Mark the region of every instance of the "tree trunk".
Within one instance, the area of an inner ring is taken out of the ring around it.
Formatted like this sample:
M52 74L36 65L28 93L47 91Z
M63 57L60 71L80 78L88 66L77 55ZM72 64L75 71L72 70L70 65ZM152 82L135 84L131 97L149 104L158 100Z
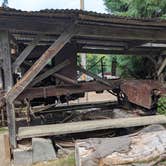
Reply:
M146 128L142 131L138 133L130 135L118 137L110 138L92 138L84 140L77 141L75 147L76 145L76 166L122 166L120 165L127 166L136 166L140 165L145 166L149 166L154 165L165 157L166 153L166 130L161 130L157 127L158 125L154 125L154 127L147 129L153 132L147 132Z

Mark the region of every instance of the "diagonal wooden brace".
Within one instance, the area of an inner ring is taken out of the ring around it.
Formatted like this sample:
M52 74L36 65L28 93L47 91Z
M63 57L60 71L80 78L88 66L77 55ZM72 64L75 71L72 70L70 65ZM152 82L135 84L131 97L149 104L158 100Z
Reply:
M160 67L157 73L158 77L160 75L166 66L166 58L165 58Z
M38 36L25 48L17 58L13 64L12 63L13 72L15 72L18 68L24 61L28 56L31 52L36 46L42 37L42 34L38 34L40 35L36 35Z
M72 27L68 28L65 32L61 34L59 38L46 50L43 54L33 65L25 74L22 78L22 79L17 82L11 90L7 93L5 97L10 101L14 101L17 97L17 96L23 92L23 91L29 84L39 73L52 58L57 55L62 48L69 42L73 35L75 30L75 25L73 26L72 24Z
M43 73L36 77L32 83L31 82L31 86L33 86L42 81L43 80L56 72L57 72L65 67L70 64L70 61L69 60L65 60L65 61L48 70L47 70Z

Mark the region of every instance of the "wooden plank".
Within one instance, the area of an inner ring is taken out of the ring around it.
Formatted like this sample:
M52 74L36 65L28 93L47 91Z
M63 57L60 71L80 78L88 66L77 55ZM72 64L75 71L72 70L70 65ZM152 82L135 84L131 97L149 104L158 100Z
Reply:
M99 22L101 23L105 23L106 25L118 26L116 27L121 26L128 25L128 27L134 26L139 28L147 29L152 28L156 28L162 26L166 27L165 26L165 22L162 22L161 20L160 24L157 20L150 19L149 18L147 22L147 19L140 19L130 18L124 19L124 17L107 17L100 15L101 16L90 15L85 13L81 13L80 12L79 17L83 22L84 20L88 22L91 21L93 23ZM110 24L106 24L107 23L111 23Z
M70 27L65 31L60 36L43 54L34 64L26 73L21 80L18 81L11 90L7 93L6 98L11 101L14 101L17 97L18 95L22 93L22 92L29 84L39 73L44 67L48 62L50 60L61 50L62 50L66 43L68 43L73 35L74 29L75 31L75 26L73 25Z
M41 81L48 77L56 72L57 72L66 66L70 64L70 61L69 60L65 60L65 61L60 64L59 64L56 66L48 70L47 70L43 73L36 77L32 83L31 82L31 86L33 86L40 82Z
M159 26L155 27L153 27L149 26L148 29L145 29L144 26L136 25L134 21L132 26L128 27L127 23L122 25L120 22L113 25L119 26L120 27L115 27L114 28L112 24L108 24L104 26L98 25L87 25L86 26L86 21L81 22L85 24L80 25L80 31L77 35L90 37L95 36L102 38L116 38L125 40L129 39L138 40L162 41L166 41L166 30ZM61 32L69 25L67 25L71 20L72 19L66 18L60 19L49 17L42 17L40 18L36 16L27 17L23 16L13 16L15 15L6 16L1 14L0 23L0 29L6 29L14 31L29 32L40 32L44 33L61 34ZM154 24L158 24L158 22L150 22L151 24L156 23ZM93 20L91 23L95 24L94 23ZM142 21L138 22L142 24ZM109 19L107 20L111 20L113 19ZM96 19L98 18L97 16ZM100 21L99 24L101 23ZM165 27L165 22L164 25Z
M10 48L9 33L6 31L0 31L0 47L1 53L3 56L3 63L4 81L4 88L6 92L9 92L12 87L13 83L12 73L11 68L11 61ZM7 100L6 101L6 109L7 113L8 125L9 131L10 141L12 148L15 148L16 146L16 133L15 118L15 114L13 104Z
M165 58L162 63L157 73L158 77L160 75L166 66L166 58Z
M0 136L0 146L1 144L0 152L1 156L0 154L0 165L3 166L11 166L11 158L10 149L9 140L9 136L8 132L3 132L5 133L1 133Z
M21 32L36 33L44 33L48 32L59 35L59 34L63 33L64 29L68 28L70 26L67 26L71 23L71 19L70 18L62 19L50 17L46 17L32 16L33 17L26 16L13 16L15 15L6 16L1 14L0 21L0 29L4 29L13 31L18 33L19 32L23 33Z
M61 135L65 134L74 133L84 132L91 131L106 129L117 128L123 128L141 126L145 126L151 124L166 124L166 116L162 115L155 115L153 116L138 117L130 118L108 119L102 120L98 120L86 121L67 123L61 124L45 125L39 126L23 127L19 128L18 133L18 140L20 140L26 138L38 137L45 136Z
M96 48L95 49L89 48L83 48L79 50L79 53L88 53L103 54L107 54L111 55L109 54L125 55L132 55L132 56L136 55L145 56L149 55L149 52L151 52L151 55L158 55L160 54L160 50L153 49L137 48L133 49L135 50L121 50L111 49L113 50L109 49L102 49L98 48L100 49Z
M37 35L36 39L35 37L34 39L21 53L16 59L14 63L12 65L13 71L14 73L23 62L35 47L41 39L42 38L42 34L38 34L40 35Z
M63 81L76 86L80 86L79 85L77 81L63 75L62 74L54 73L53 76Z
M50 106L50 105L39 108L36 107L35 109L33 106L33 110L34 114L41 114L39 113L43 114L52 113L58 111L58 112L61 111L68 111L68 110L72 111L76 111L76 112L80 110L88 109L93 108L98 108L107 107L112 108L116 109L114 108L119 108L118 102L117 101L113 101L109 100L107 101L103 101L93 102L89 102L77 104L72 104L72 103L68 105L64 105L56 106L56 108L54 104L54 106ZM48 109L49 107L49 111Z
M4 87L6 91L9 91L11 88L13 84L13 80L11 70L11 59L10 55L11 57L10 53L9 36L8 32L4 31L0 31L0 41L1 53L3 57L3 62L2 66L3 64L4 80Z
M77 37L98 38L102 39L123 40L123 41L127 40L131 41L132 40L137 41L135 40L148 41L152 41L156 42L157 41L163 42L166 40L164 39L165 35L164 32L165 30L158 31L152 30L139 29L130 27L130 28L125 27L125 25L121 27L103 26L89 25L89 24L87 25L79 25L78 27L78 31L76 34Z
M96 80L97 81L103 84L109 86L113 86L110 84L111 83L103 79L95 74L91 73L91 72L86 70L83 68L79 66L77 66L77 70L79 70L79 71L84 73L88 75L89 76L90 76Z

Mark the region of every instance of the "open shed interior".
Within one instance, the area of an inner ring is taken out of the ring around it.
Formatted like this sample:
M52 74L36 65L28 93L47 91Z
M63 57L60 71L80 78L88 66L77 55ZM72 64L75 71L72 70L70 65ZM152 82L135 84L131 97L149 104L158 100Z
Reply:
M150 114L155 114L156 110L156 104L159 97L165 94L166 90L163 84L156 80L127 80L119 78L109 80L101 77L85 69L77 63L77 57L78 53L89 53L115 55L123 55L142 56L146 57L153 62L156 67L155 78L160 78L161 73L164 71L166 54L166 21L157 19L140 19L116 16L78 10L44 10L33 12L22 11L8 8L0 8L0 29L1 71L0 75L1 87L1 106L7 114L10 136L10 140L12 147L17 148L17 140L37 136L47 136L51 134L55 135L64 127L60 126L56 131L47 131L50 126L42 126L41 124L48 124L45 121L47 114L49 119L55 120L58 116L63 116L59 112L71 111L75 109L96 108L112 108L121 107L127 103L137 108L137 107ZM94 92L100 92L107 91L117 97L117 102L107 102L84 104L70 105L68 102L84 96L85 92ZM32 126L31 120L38 116L40 117L40 123L36 122L39 126L37 126L40 132L36 133L37 128L27 128ZM91 81L79 81L78 77L83 73L93 78ZM25 115L27 119L27 124L21 129L21 115ZM32 106L38 106L36 112L32 111ZM67 103L68 104L56 107L57 104ZM76 128L75 132L81 132L82 130ZM61 134L70 133L70 129ZM25 110L21 112L21 108L26 106ZM87 127L80 122L80 126ZM93 125L89 131L94 129ZM77 124L72 124L72 126L77 126ZM97 123L98 127L102 124ZM40 107L43 104L44 109Z

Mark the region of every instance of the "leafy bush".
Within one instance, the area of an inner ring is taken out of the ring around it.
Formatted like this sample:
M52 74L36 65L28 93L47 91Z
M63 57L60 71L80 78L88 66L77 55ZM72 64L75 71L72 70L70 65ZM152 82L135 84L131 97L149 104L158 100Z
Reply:
M161 97L158 102L158 113L165 115L166 115L166 97Z

